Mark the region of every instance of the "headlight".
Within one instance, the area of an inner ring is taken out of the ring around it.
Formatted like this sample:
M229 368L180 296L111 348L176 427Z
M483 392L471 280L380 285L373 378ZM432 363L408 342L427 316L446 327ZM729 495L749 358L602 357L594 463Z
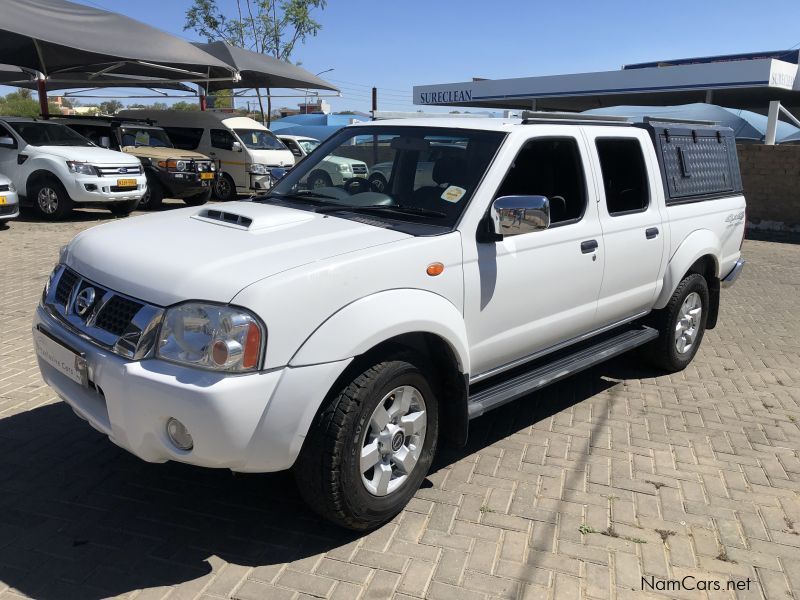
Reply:
M229 306L203 303L186 303L167 310L161 326L156 356L165 360L202 368L230 372L246 372L258 369L263 347L266 342L266 332L256 317L243 309Z
M15 185L9 179L9 185L8 183L9 191L11 192L15 192L17 191Z
M215 170L216 172L216 164L212 161L210 164L210 171L214 172Z
M250 173L254 174L263 175L269 174L269 170L266 164L255 163L250 165Z
M351 170L351 166L348 164L340 164L339 167L339 171L342 172L350 172Z
M176 167L175 168L179 171L186 171L187 167L187 165L186 161L180 160L179 159L176 163Z
M65 162L72 173L94 176L97 174L95 168L91 165L84 162L70 161Z

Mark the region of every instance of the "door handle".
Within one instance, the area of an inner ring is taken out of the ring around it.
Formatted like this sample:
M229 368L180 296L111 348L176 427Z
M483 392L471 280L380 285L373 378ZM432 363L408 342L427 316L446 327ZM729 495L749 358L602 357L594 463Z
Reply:
M598 244L597 240L594 239L581 242L581 252L585 254L593 252L598 248Z
M649 239L653 239L657 237L659 233L659 229L656 227L651 227L646 230L646 238Z

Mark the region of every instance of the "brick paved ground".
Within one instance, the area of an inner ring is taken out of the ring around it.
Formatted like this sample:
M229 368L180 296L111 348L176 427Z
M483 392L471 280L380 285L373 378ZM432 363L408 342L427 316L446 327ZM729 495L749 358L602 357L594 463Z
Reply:
M289 474L242 476L173 464L149 465L120 450L77 418L42 383L35 365L29 330L32 311L61 244L108 214L84 212L77 221L59 224L19 221L0 233L0 533L0 598L97 598L116 595L139 598L420 598L470 600L488 598L800 598L800 246L756 241L744 244L749 263L738 285L724 293L720 326L708 335L693 365L681 374L666 377L638 367L634 356L609 363L472 422L468 449L443 454L422 489L401 516L366 537L345 533L322 523L302 506ZM660 582L686 576L721 582L751 580L749 592L642 592L641 575Z

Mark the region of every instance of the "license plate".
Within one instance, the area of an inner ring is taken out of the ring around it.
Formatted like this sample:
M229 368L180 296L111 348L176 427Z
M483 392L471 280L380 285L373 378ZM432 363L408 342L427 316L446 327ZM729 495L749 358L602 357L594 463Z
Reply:
M74 382L84 386L88 386L88 372L86 359L82 356L64 345L40 329L35 329L34 334L34 344L38 356Z
M212 180L214 177L214 173L208 172L204 172L200 173L200 179L203 180Z
M0 205L2 205L6 204L6 197L4 196L0 196Z
M117 182L117 187L136 187L137 183L135 179L118 179Z

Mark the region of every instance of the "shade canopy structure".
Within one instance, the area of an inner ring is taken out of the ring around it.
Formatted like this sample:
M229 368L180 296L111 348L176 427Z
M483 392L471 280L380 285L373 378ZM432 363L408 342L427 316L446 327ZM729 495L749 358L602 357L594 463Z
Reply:
M57 83L48 78L44 79L46 91L89 89L94 89L108 87L111 81L114 87L139 88L173 90L194 93L195 89L185 84L153 77L135 76L115 74L80 72L68 72L60 75ZM38 82L35 76L30 72L15 66L0 64L0 84L34 90L38 89Z
M587 114L618 116L626 116L641 122L645 117L685 119L716 122L731 128L737 141L751 141L764 142L768 124L768 118L755 112L739 109L728 108L712 104L698 103L669 106L656 106L626 105L594 109L583 111ZM778 139L800 132L798 128L787 123L779 122L777 126Z
M209 92L223 89L239 88L296 88L339 91L336 87L299 66L259 53L236 47L224 42L212 42L210 43L192 43L195 47L213 56L237 71L240 78L235 84L213 81L209 82L207 88Z
M787 143L800 144L800 128L798 132L784 137L779 140L779 143L784 144L782 143Z
M0 62L44 73L56 85L60 75L71 71L122 74L127 76L158 77L182 82L223 78L230 80L235 79L235 69L186 41L128 17L96 8L63 0L2 0L0 11Z
M344 127L355 123L369 120L367 116L351 115L316 114L302 114L285 117L270 124L270 129L277 135L294 135L314 138L323 141Z

